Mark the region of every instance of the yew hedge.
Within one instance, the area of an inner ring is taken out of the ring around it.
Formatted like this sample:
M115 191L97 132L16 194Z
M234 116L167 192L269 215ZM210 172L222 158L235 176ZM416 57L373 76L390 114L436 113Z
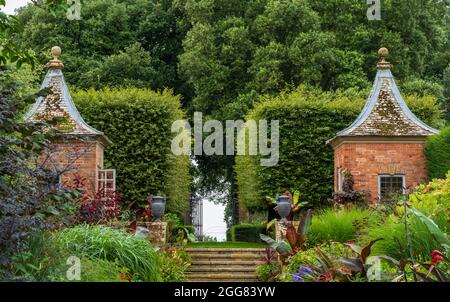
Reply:
M367 92L346 91L342 92L322 92L301 86L292 92L286 92L274 97L263 97L251 112L247 116L247 120L280 120L280 156L278 165L271 167L260 166L260 156L237 156L235 170L240 205L247 211L254 212L266 207L265 196L273 196L282 192L299 190L301 194L301 199L314 206L321 206L326 204L333 191L333 151L331 146L327 145L326 141L334 137L336 133L350 125L358 115L365 103ZM421 97L415 96L410 96L405 98L412 111L425 122L435 127L439 127L443 124L442 113L435 98L428 96Z
M444 178L450 170L450 127L447 127L440 132L440 134L432 136L428 138L425 150L425 154L427 158L427 162L428 172L430 178Z
M105 167L117 169L117 187L123 198L124 206L136 206L144 203L150 194L167 194L167 210L173 212L182 212L189 207L190 188L189 157L176 157L172 154L170 149L172 137L171 126L173 121L184 118L184 114L180 107L180 96L175 96L168 90L157 92L145 89L128 88L124 89L112 89L108 88L100 91L90 90L73 92L73 98L81 114L88 124L105 133L114 143L105 149Z

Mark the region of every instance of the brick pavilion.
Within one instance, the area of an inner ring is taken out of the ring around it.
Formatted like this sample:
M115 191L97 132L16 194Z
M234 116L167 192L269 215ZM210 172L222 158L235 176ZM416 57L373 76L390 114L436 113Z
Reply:
M48 121L58 117L60 122L55 126L61 133L51 144L50 152L41 156L47 168L56 169L61 175L56 184L61 186L72 184L75 178L84 178L84 188L91 197L100 189L115 191L115 170L104 170L104 148L112 143L105 134L88 125L81 116L73 102L62 72L64 65L59 59L62 50L55 45L52 50L53 59L47 65L48 71L40 89L49 89L48 94L44 97L39 97L25 118L31 122Z
M334 148L334 158L335 192L342 191L345 171L349 171L353 177L355 191L365 191L369 193L368 201L373 203L383 199L389 198L392 193L405 193L406 189L414 187L427 180L426 159L423 152L427 136L438 134L438 130L432 128L420 120L411 112L401 95L391 72L391 64L385 60L389 53L385 47L379 50L380 61L377 66L377 73L370 96L358 118L347 128L337 133L335 137L327 142Z

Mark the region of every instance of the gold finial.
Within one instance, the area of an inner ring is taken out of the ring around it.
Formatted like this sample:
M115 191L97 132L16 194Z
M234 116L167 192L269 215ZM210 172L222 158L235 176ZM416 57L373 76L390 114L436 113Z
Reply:
M59 59L60 56L62 51L61 52L61 48L58 46L54 46L53 48L52 46L51 52L53 57L52 61L51 59L47 65L48 68L55 69L62 69L64 68L64 64Z
M389 51L388 49L383 47L378 50L378 55L380 56L380 60L376 67L379 69L389 69L391 68L391 64L390 63L386 61L386 57L390 56L389 55Z

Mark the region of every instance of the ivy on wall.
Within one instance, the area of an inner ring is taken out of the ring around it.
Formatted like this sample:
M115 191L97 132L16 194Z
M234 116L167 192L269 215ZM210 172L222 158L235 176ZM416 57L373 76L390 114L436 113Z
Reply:
M78 91L72 94L75 103L81 114L88 124L105 133L113 143L105 149L105 167L117 169L117 188L122 195L125 206L137 206L144 203L151 194L165 194L167 198L167 211L181 212L189 208L190 191L189 157L175 157L170 150L172 137L171 126L174 120L182 119L184 114L180 107L180 96L174 96L170 90L159 92L143 89L130 88L122 89L113 89L107 88L100 91L91 90L85 91Z
M333 151L331 146L327 145L326 141L334 137L337 132L345 128L354 121L364 105L367 93L350 90L344 92L340 91L333 93L319 91L301 86L292 92L286 92L274 97L264 97L247 116L247 120L280 120L280 156L278 165L271 167L260 166L260 156L237 156L235 167L239 201L243 208L251 212L266 208L264 196L273 196L282 192L300 190L302 200L307 202L314 206L325 205L331 196L333 189ZM432 126L436 127L443 126L442 113L435 98L427 96L422 97L412 96L405 98L411 110L422 120Z

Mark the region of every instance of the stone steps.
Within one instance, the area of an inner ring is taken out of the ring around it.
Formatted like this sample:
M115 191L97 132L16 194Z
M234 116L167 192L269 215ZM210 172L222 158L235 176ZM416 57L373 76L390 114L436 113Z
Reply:
M226 265L220 266L216 266L194 265L190 268L189 272L214 272L218 271L225 272L254 272L255 270L253 266L240 266L232 265L224 266Z
M195 248L191 249L187 249L192 259L192 264L188 271L187 277L189 281L198 282L258 282L256 271L256 267L264 262L263 257L265 253L265 249L256 249L252 248L246 249L214 248Z

